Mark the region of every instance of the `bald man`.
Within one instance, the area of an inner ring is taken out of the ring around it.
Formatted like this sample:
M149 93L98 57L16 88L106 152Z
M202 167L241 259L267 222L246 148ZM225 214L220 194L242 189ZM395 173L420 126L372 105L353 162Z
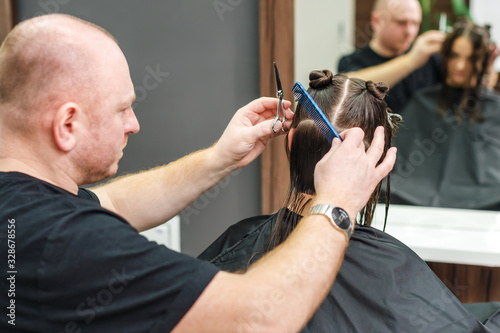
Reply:
M441 65L438 57L434 56L440 49L445 37L445 33L438 31L428 31L417 38L422 18L422 11L418 0L376 0L371 15L371 24L373 32L372 38L367 46L341 58L338 65L338 72L346 72L349 76L386 83L392 88L386 98L389 107L395 112L400 112L413 93L418 89L435 84L441 81Z
M256 263L244 274L223 273L210 264L173 251L145 239L137 232L159 225L181 211L205 191L236 169L245 166L259 155L273 134L271 125L277 105L275 98L260 98L237 111L219 141L210 148L194 153L171 164L120 179L91 190L82 189L81 185L97 182L116 173L128 136L139 131L139 125L131 107L135 96L126 59L114 39L103 29L73 17L55 14L27 20L15 27L0 47L0 220L2 259L1 300L5 314L0 322L1 332L203 332L298 331L312 315L330 288L339 269L348 240L346 233L330 216L316 214L305 216L287 241ZM334 204L345 209L352 222L365 204L376 185L392 169L396 154L395 149L389 150L384 161L376 166L383 150L383 129L379 128L370 149L365 153L362 130L352 129L343 134L344 141L335 140L330 151L315 168L316 191L313 204ZM288 108L285 128L290 126L291 112Z

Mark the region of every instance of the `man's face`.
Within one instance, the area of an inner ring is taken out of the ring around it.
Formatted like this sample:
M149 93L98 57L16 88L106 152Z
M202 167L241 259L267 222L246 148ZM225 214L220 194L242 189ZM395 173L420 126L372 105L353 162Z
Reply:
M420 6L417 1L399 0L395 1L389 1L386 8L380 10L373 14L376 22L373 25L374 31L381 45L389 54L389 56L397 56L406 52L411 46L418 34L422 16Z
M119 161L123 155L123 149L127 143L128 135L139 132L139 124L131 106L135 98L134 88L130 77L128 65L122 53L117 46L113 55L107 54L106 65L101 68L100 82L96 88L97 92L97 102L92 105L90 109L85 111L89 114L89 130L87 134L84 155L80 158L84 162L82 170L87 183L93 183L114 175L117 171Z
M475 82L471 82L473 69L472 57L473 53L473 46L470 40L464 36L460 36L454 40L447 65L447 76L446 80L447 84L453 87L464 87L468 85L468 83L475 84Z

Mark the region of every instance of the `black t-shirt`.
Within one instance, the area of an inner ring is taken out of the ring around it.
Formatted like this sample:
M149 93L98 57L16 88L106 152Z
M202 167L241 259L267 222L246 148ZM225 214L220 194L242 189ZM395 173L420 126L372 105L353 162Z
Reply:
M399 113L403 111L403 108L414 93L419 89L441 82L441 67L438 55L433 55L426 64L413 72L397 84L391 87L385 99L389 107L394 112ZM393 59L380 56L368 46L367 46L349 55L343 56L340 60L338 66L338 72L345 72L357 71L369 67L379 65Z
M80 197L45 182L21 173L0 173L0 209L1 287L0 306L3 310L0 320L0 332L169 332L190 308L218 271L216 267L200 260L178 253L146 239L121 217L101 207L96 201L97 197L90 191L80 189Z

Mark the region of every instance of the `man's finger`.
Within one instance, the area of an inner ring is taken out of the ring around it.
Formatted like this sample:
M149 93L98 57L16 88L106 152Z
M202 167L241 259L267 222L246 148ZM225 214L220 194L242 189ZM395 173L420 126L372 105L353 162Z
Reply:
M269 119L264 121L263 121L256 125L257 131L253 132L257 136L253 139L269 136L270 137L280 136L278 135L286 134L286 132L282 131L282 124L280 120L277 121L274 125L274 133L273 130L272 124L273 126L274 119ZM285 129L288 129L286 128L287 122L285 122L285 123ZM290 125L288 120L288 127Z
M261 98L254 100L245 106L244 108L246 108L257 113L261 113L270 109L272 109L277 110L277 106L279 99L271 97L261 97ZM291 101L283 100L284 105L285 109L289 109L291 105Z
M370 146L367 151L368 158L374 163L374 165L378 162L382 155L384 151L384 145L385 141L384 134L384 129L382 126L378 126L375 131L374 136L374 137Z
M325 155L323 158L324 159L329 159L331 155L335 153L335 152L339 147L341 143L340 139L339 139L335 137L332 141L332 145L330 149Z
M381 181L393 168L396 161L397 153L397 148L395 147L391 147L387 152L385 157L383 161L377 166L375 172L375 176L377 179L377 183Z
M349 149L350 148L354 149L360 146L360 144L363 144L364 134L363 130L360 128L355 127L342 132L341 136L343 139L343 146L345 146Z

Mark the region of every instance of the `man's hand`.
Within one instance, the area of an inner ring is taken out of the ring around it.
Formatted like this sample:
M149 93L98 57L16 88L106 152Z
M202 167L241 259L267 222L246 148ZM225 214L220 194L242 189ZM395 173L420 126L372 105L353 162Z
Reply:
M392 169L396 160L396 148L392 147L388 151L383 161L377 165L383 153L384 147L384 127L378 127L375 132L373 141L365 153L364 132L359 128L352 128L343 133L344 139L342 143L336 137L332 143L332 148L316 165L314 176L314 180L316 192L315 203L323 203L334 204L345 209L353 220L356 218L357 214L365 205L377 185Z
M416 65L415 69L419 68L425 64L429 59L432 55L440 51L443 43L447 35L443 32L435 30L431 30L424 33L417 37L413 46L408 54L411 56L412 62Z
M500 49L494 43L490 45L490 55L487 62L485 71L485 75L483 79L484 80L483 84L488 88L490 89L494 89L498 81L498 71L497 73L494 67L494 63L496 59L500 53Z
M240 168L247 165L257 157L264 149L269 139L284 133L281 129L277 134L273 133L271 127L277 111L278 99L264 97L253 101L238 110L226 128L223 134L214 147L214 151L217 159L232 169ZM284 125L285 131L289 129L293 115L292 111L289 109L292 104L288 101L284 101L285 111L287 120ZM275 130L280 129L282 124L279 120L275 125Z

